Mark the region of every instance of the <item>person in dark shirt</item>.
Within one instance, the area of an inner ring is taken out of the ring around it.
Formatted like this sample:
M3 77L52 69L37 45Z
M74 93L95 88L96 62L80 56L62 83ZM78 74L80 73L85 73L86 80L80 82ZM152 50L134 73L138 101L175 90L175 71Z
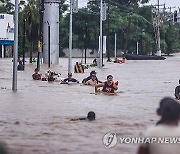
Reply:
M34 74L32 76L33 79L36 80L41 80L41 78L42 74L40 74L38 69L36 67Z
M77 79L73 78L72 77L72 73L68 73L68 78L64 79L61 83L62 84L68 84L70 82L79 83L79 81Z
M95 71L91 71L90 73L90 77L89 75L88 77L83 79L82 82L84 84L86 84L87 81L92 79L92 76L96 76L96 72ZM97 77L96 78L97 83L101 83L103 82L99 81Z
M91 121L95 120L95 113L93 111L89 111L91 112L88 112L87 117L75 118L77 119L71 119L71 121L75 121L82 120Z
M180 81L179 79L179 84L175 89L175 98L179 100L180 100Z
M103 83L100 83L95 86L95 93L99 92L98 91L98 87L103 87L102 92L110 93L114 93L116 89L117 90L118 89L117 85L113 80L113 76L112 75L108 75L107 77L107 81Z
M96 58L93 60L93 63L96 67L97 65L97 59Z

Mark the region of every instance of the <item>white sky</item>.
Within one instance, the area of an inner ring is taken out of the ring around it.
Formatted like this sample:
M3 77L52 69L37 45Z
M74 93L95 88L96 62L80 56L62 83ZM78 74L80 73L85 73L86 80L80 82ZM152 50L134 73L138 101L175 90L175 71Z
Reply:
M160 4L164 4L165 2L166 7L177 7L174 9L178 10L178 6L180 9L180 0L159 0L160 2ZM86 5L88 1L89 0L78 0L79 2L79 7L81 7L86 6ZM148 4L157 4L158 2L158 0L150 0L150 3Z
M173 8L172 11L174 10L178 10L179 7L180 9L180 0L159 0L160 2L160 4L164 4L165 2L166 7L175 7L177 8ZM87 5L88 0L78 0L78 3L79 7L82 7ZM158 3L158 0L150 0L150 3L148 4L153 4L153 5ZM65 0L69 3L71 1L69 0ZM14 3L15 0L12 0L10 1Z

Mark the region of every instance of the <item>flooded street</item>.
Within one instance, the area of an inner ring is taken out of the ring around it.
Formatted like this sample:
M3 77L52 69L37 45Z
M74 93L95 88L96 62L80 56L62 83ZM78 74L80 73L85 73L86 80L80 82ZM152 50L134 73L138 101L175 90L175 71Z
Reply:
M139 144L122 144L118 143L115 147L108 149L103 144L102 139L105 134L111 132L116 132L119 137L125 136L136 137L149 126L155 124L158 119L156 115L156 109L159 104L159 100L165 96L169 96L174 97L174 89L178 84L179 78L180 54L176 54L175 56L169 57L165 60L155 61L128 61L124 64L112 63L105 62L105 67L101 69L94 67L85 70L85 73L74 73L73 77L78 79L81 82L83 78L87 77L92 70L96 71L98 80L105 81L107 75L112 74L115 81L119 80L119 87L117 96L109 96L101 94L97 95L92 94L94 91L94 87L82 85L83 84L63 85L57 82L49 83L46 81L36 81L32 80L32 75L36 67L36 63L30 64L27 62L25 66L25 71L18 71L18 89L16 93L12 91L12 63L10 58L4 59L0 59L0 112L0 140L4 141L7 143L10 154L99 154L131 154L135 153ZM68 59L64 58L60 58L60 62L58 66L51 66L51 70L62 73L62 77L67 77L67 69ZM71 118L85 117L90 110L96 112L96 120L92 122L80 121L70 121ZM48 66L42 63L40 73L44 74ZM73 64L81 59L73 59ZM93 59L88 59L89 64Z

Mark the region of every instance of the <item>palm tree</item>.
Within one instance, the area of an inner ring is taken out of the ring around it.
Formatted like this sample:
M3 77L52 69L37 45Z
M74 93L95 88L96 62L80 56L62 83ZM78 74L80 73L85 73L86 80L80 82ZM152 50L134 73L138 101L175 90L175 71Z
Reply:
M35 45L37 45L38 38L39 26L40 21L39 10L38 5L39 7L40 1L38 0L29 0L27 5L25 6L24 10L24 14L27 21L26 24L26 35L28 40L30 44L30 63L32 63L32 55L33 51L35 48L34 44Z

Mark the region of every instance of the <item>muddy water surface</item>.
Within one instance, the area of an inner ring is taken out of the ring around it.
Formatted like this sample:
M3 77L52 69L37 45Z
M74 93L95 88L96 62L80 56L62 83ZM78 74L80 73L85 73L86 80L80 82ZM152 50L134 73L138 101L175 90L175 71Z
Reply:
M102 142L103 136L109 132L116 132L118 137L127 136L136 137L150 125L154 125L158 119L155 113L155 111L158 106L159 100L165 96L170 96L174 97L174 89L178 83L179 77L180 55L177 55L162 61L128 61L124 64L105 63L105 67L101 69L95 67L87 69L84 74L73 74L73 76L81 81L84 77L88 76L92 70L96 70L98 78L104 82L108 74L112 74L115 80L119 80L119 92L117 96L97 95L91 94L94 92L94 88L90 86L85 86L81 84L67 85L61 85L57 82L49 83L45 81L33 81L31 76L37 64L31 64L27 63L25 67L25 71L18 72L18 88L17 92L12 92L12 64L11 59L0 59L0 122L0 139L6 142L10 153L15 154L83 154L87 153L90 154L131 154L136 153L138 144L118 144L114 147L110 149L105 148ZM64 58L60 58L60 64L57 66L51 66L51 70L62 73L62 77L66 77L68 59ZM80 121L70 121L70 119L85 116L90 111L96 112L96 121L92 122ZM44 74L47 69L47 65L42 64L40 73ZM79 59L72 59L74 64ZM89 64L93 59L88 59Z

